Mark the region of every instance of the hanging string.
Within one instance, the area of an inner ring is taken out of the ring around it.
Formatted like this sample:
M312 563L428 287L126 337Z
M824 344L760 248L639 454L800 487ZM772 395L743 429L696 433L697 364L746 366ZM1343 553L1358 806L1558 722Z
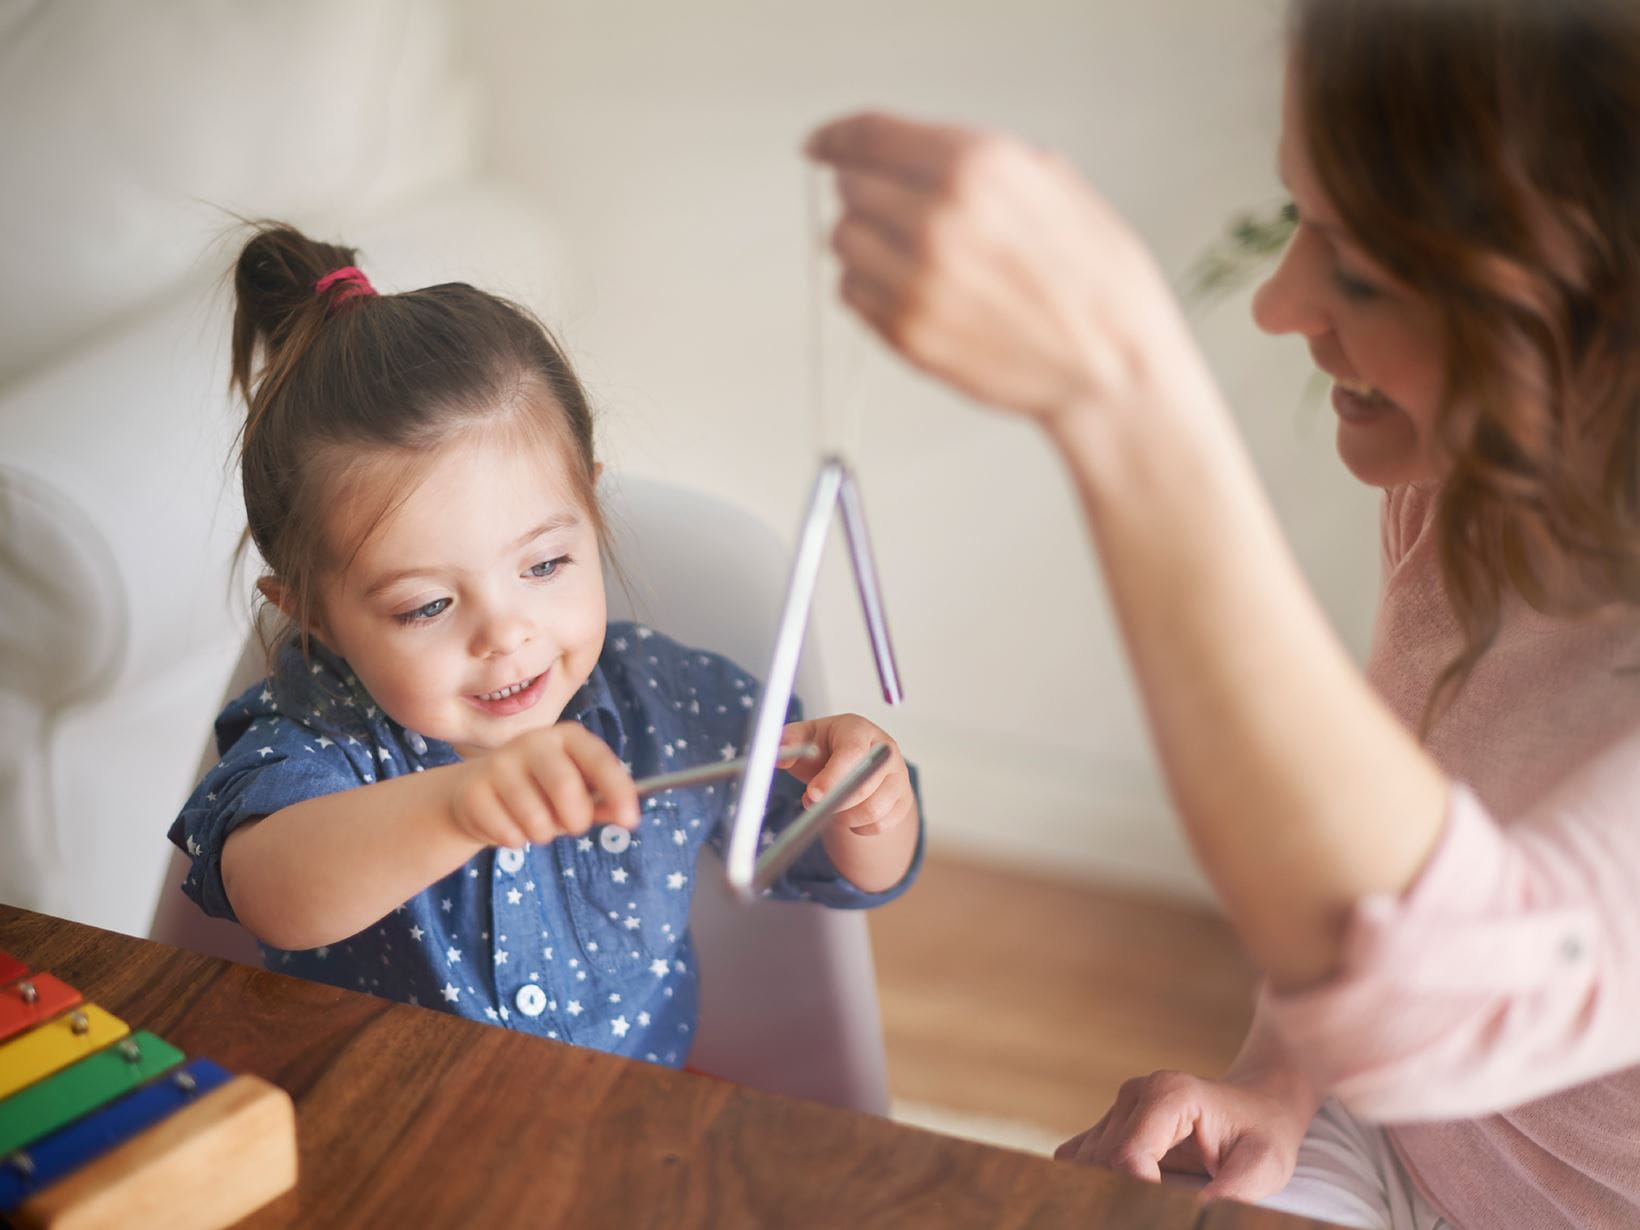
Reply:
M837 270L829 239L833 223L827 203L825 172L811 164L808 170L807 212L810 241L809 276L810 307L809 348L810 409L817 456L837 455L857 460L863 440L863 400L860 395L858 339L847 338L848 330L838 327L841 306L836 297ZM841 360L842 373L829 370L828 356Z

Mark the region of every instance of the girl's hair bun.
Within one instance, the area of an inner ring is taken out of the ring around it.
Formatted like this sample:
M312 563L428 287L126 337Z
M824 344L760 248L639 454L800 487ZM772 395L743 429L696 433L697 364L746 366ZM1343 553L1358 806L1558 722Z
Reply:
M248 396L252 380L253 357L260 346L265 357L272 358L305 320L315 322L323 316L330 298L347 292L348 284L333 285L325 296L316 293L315 286L333 271L357 264L354 248L315 241L285 223L260 223L240 253L234 269L235 311L233 331L233 382Z

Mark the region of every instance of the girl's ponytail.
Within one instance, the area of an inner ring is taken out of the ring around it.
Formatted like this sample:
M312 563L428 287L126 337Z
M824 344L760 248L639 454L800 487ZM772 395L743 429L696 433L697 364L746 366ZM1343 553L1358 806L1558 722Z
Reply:
M331 281L320 294L315 288L337 270L354 266L357 254L353 248L314 241L286 224L264 223L243 248L234 270L235 306L232 340L231 384L243 397L255 422L259 399L253 395L257 377L255 366L259 350L265 359L269 374L288 367L306 348L331 305L345 300L358 284L352 281Z

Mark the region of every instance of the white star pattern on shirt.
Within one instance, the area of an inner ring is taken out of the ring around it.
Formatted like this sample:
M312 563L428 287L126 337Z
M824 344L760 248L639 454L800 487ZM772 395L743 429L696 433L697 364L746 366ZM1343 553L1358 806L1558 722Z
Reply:
M640 925L640 920L634 916L627 916L623 921L623 926L628 930L636 930Z
M258 749L258 756L265 757L273 754L274 750L271 746L265 746Z
M446 1002L454 1003L457 1002L461 993L459 989L447 981L441 992Z
M618 866L611 871L611 877L614 883L619 884L624 884L628 878L628 872L622 867Z
M591 851L593 843L591 838L583 836L577 842L577 850L584 853Z
M203 852L203 848L194 840L192 836L186 838L186 850L189 856L197 858Z
M425 933L418 925L413 925L410 929L409 933L413 941L419 942Z
M571 1000L567 1003L565 1011L568 1015L575 1016L580 1015L583 1009L579 1000Z
M507 900L509 904L516 905L521 903L522 895L519 889L514 888L507 891Z
M666 880L667 888L674 891L682 889L686 881L685 875L681 872L672 872L667 875Z
M645 1011L640 1011L637 1016L637 1022L640 1027L646 1027L650 1024L651 1020L650 1014Z
M674 844L681 846L687 843L687 837L685 833L682 829L674 830L673 837Z
M326 736L321 735L317 741L318 746L322 748L327 748L333 745L333 741Z
M624 1015L616 1018L610 1022L611 1029L616 1037L625 1037L630 1027Z
M462 951L452 946L447 949L446 953L447 963L452 964L462 959Z
M663 958L657 958L650 963L649 969L656 977L663 978L671 971L668 962Z
M725 743L719 750L720 759L725 762L735 759L738 750L732 743Z
M441 899L441 909L447 913L451 912L453 908L453 902L451 898L446 897Z
M497 949L493 955L495 965L499 966L507 963L509 955L508 951L501 949Z

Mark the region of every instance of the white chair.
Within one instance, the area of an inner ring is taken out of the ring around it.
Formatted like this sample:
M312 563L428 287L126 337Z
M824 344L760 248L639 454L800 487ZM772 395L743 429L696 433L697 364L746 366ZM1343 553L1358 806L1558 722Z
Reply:
M690 1064L694 1069L759 1088L877 1114L888 1109L885 1059L869 937L864 914L799 903L765 902L743 907L730 896L719 865L698 876L691 921L701 968L700 1020ZM788 553L772 530L745 511L697 492L653 481L626 478L605 482L601 497L611 520L613 552L627 581L609 576L610 618L636 618L688 645L720 652L756 673L767 667L789 564ZM152 939L246 963L260 964L255 943L240 926L204 916L177 888L186 873L186 859L174 851L150 930ZM828 712L812 633L798 675L798 690L810 715ZM260 646L252 637L223 695L234 696L265 672ZM214 742L207 747L200 775L217 760Z

